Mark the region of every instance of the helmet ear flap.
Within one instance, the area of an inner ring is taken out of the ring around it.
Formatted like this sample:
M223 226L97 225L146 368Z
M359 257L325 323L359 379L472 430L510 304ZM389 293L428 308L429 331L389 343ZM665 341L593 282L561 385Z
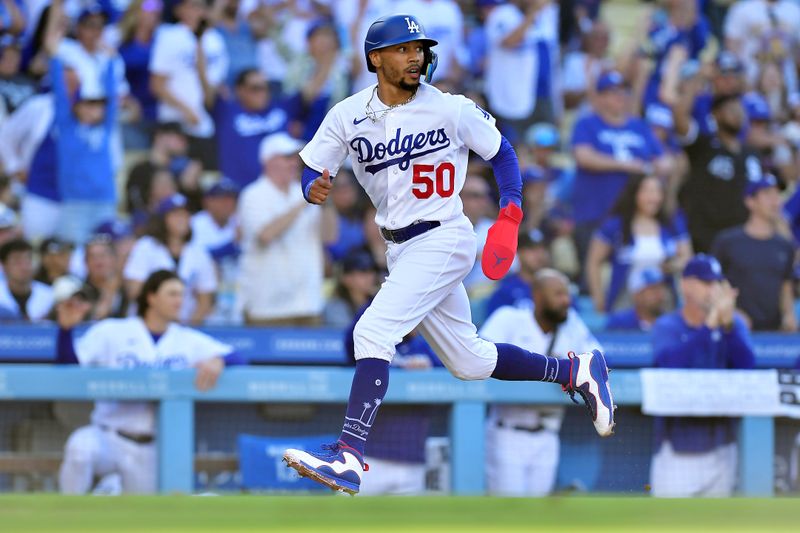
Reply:
M435 52L434 53L428 45L424 51L424 56L425 64L424 68L425 72L424 79L425 82L430 84L432 80L433 75L438 65L438 56Z

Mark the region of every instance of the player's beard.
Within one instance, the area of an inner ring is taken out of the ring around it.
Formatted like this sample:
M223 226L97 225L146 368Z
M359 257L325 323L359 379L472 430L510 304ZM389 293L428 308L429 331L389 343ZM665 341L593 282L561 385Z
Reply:
M542 314L543 318L549 322L554 325L558 325L564 323L567 319L568 310L566 309L546 308L542 310Z
M402 77L398 85L403 90L411 92L415 92L420 85L420 81L418 80L415 82L409 83L405 81Z

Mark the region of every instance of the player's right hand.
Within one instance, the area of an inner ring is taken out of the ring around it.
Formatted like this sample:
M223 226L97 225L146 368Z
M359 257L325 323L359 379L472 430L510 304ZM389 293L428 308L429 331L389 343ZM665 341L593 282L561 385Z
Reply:
M330 173L328 169L324 169L321 176L318 176L314 181L309 189L308 196L309 201L314 204L319 205L325 202L333 186L332 181L330 178Z

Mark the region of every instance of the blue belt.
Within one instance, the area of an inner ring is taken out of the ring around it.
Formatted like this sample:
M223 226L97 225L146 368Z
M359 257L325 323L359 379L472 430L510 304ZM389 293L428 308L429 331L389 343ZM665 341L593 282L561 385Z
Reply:
M395 243L402 243L422 234L441 225L440 221L420 221L403 228L392 230L382 227L380 229L381 235L388 241Z

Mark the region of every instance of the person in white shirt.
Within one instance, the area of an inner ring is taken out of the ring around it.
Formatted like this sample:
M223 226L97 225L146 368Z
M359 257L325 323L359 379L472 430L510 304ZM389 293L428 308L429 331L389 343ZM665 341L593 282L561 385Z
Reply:
M202 333L176 323L182 304L184 285L174 272L159 270L150 275L143 285L138 301L137 317L101 320L88 329L80 338L73 340L73 329L88 311L91 304L77 297L68 297L56 307L59 328L57 340L57 363L124 370L138 368L165 369L196 368L195 387L202 392L213 388L226 366L245 362L232 348ZM111 476L117 476L120 492L146 494L157 492L156 407L152 402L121 401L97 401L91 416L91 423L74 431L67 441L59 476L61 493L84 494L93 489L96 476L102 478L101 483L107 483Z
M238 217L236 216L237 202L240 191L239 186L230 179L224 177L217 182L213 184L205 191L203 199L203 210L193 215L191 219L192 240L207 250L215 261L220 262L224 257L236 256L238 252Z
M559 433L564 414L564 407L538 407L523 405L491 405L487 424L487 487L491 494L507 496L543 496L551 493L555 485L559 458ZM535 276L532 291L534 306L533 310L508 306L500 308L491 315L479 332L480 336L490 341L512 343L529 350L566 360L569 351L603 350L598 342L570 304L569 279L557 270L547 268L539 271Z
M0 247L0 263L3 269L3 278L0 282L0 321L13 321L36 322L44 320L50 312L54 302L53 291L48 285L34 280L33 255L33 249L30 243L20 238L16 238L8 241Z
M307 204L299 185L300 161L298 154L303 144L284 133L276 133L265 138L260 145L260 159L263 165L263 175L244 189L240 197L238 214L242 232L242 255L240 264L239 305L243 311L246 323L253 325L318 325L325 301L322 289L324 260L323 245L334 242L338 233L338 221L335 210Z
M160 269L175 270L185 285L187 292L180 315L180 321L195 324L202 324L213 309L213 298L218 286L217 275L212 257L203 247L192 241L190 218L186 198L179 194L174 194L161 202L152 221L149 233L138 240L131 251L123 272L126 287L131 302L138 297L143 283L152 272Z
M200 64L204 62L206 82L213 87L221 85L227 77L229 61L223 38L215 28L206 28L207 7L204 0L182 0L173 7L178 24L163 25L157 30L150 63L151 81L151 90L159 101L157 116L159 122L175 121L181 124L190 139L190 157L203 161L206 168L214 168L216 150L212 136L215 132L214 123L206 108L206 96L199 72ZM202 47L203 62L198 61L198 46Z

